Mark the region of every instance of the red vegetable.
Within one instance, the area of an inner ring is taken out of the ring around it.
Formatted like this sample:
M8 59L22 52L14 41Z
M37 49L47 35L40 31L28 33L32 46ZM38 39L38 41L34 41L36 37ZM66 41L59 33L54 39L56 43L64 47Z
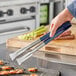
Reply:
M12 70L14 68L9 66L8 66L4 66L3 65L2 70Z
M0 65L4 65L4 63L1 59L0 61Z
M3 65L2 70L11 70L15 68L8 66L4 66Z
M29 76L39 76L36 74L32 74Z
M0 71L0 75L9 75L9 71Z
M16 71L14 70L10 70L9 73L12 74L16 74Z
M36 68L29 68L28 71L31 72L37 72L39 70Z
M22 69L16 69L15 72L16 70L16 74L20 74L24 73L24 70Z
M9 73L12 74L21 74L25 72L21 69L17 69L15 70L10 70Z
M22 75L25 76L30 76L28 75Z

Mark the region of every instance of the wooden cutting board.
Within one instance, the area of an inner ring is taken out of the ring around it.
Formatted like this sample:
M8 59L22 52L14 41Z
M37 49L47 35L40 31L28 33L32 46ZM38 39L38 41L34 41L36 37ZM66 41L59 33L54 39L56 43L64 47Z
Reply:
M76 38L74 39L75 40L54 40L52 41L48 44L42 48L40 50L44 52L51 53L65 54L72 55L76 55ZM28 41L19 40L16 36L15 38L8 39L6 43L7 48L8 47L12 47L19 48L29 45L32 41L33 42L32 40ZM71 27L72 32L75 36L76 37L76 29L76 25L74 25L73 27L72 25L72 29ZM50 49L51 50L46 50L45 47L47 48L48 46Z

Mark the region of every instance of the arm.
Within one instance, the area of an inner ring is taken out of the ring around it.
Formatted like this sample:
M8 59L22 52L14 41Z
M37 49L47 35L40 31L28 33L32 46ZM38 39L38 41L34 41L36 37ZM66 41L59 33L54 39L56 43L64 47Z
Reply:
M76 8L75 9L74 4L75 3L76 6L76 1L74 2L72 2L72 3L66 8L58 15L51 21L50 28L50 36L53 37L58 27L63 24L63 23L67 21L71 21L73 17L76 17L76 10L75 12Z
M74 1L69 5L67 7L69 11L73 16L74 17L76 17L76 0L72 0Z

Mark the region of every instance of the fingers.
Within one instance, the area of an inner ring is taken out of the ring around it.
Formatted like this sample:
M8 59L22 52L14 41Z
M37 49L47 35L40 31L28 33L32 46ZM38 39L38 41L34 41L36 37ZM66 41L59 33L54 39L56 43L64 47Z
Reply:
M56 32L57 28L58 27L54 24L51 24L50 29L50 37L53 37Z
M59 27L65 22L65 19L63 14L60 14L54 18L51 22L50 29L50 37L53 37L56 32L56 31L58 28Z

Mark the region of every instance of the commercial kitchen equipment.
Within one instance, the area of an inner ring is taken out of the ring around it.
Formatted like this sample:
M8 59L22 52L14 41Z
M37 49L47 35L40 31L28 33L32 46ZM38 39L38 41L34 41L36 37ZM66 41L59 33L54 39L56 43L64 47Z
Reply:
M39 27L39 14L40 10L39 12L40 4L39 0L0 0L0 44L4 42L9 38L16 36L20 34L24 34L26 32L31 31L38 27ZM12 33L12 37L11 35Z
M40 51L36 52L36 54L27 61L23 63L25 64L21 65L21 66L26 68L30 67L34 67L38 66L40 69L40 67L43 68L47 68L50 69L48 68L61 71L62 75L63 76L76 76L76 57L75 56L71 56L59 55L55 55L51 54L53 55L48 55L42 52L38 52ZM6 46L6 44L4 43L3 42L2 39L5 42L5 40L5 39L2 38L4 37L1 36L4 36L5 35L0 36L1 41L0 41L2 44L0 44L0 59L2 59L10 63L9 65L14 65L16 67L18 66L12 62L9 57L9 53L14 52L12 51L16 51L16 49L13 49L13 50L9 48L9 50ZM11 38L13 34L10 34L10 36ZM14 30L15 28L17 29L19 28L17 28L15 26ZM5 27L6 28L4 25L3 29ZM9 35L7 35L5 36L6 37ZM8 1L12 2L11 1L11 0ZM17 36L18 34L19 33L16 34ZM4 1L5 1L5 0L1 0ZM15 34L13 35L15 36ZM9 0L6 0L7 1ZM12 26L13 28L13 25ZM55 72L56 74L56 71Z
M65 5L65 0L40 0L40 24L42 25L46 25L50 24L51 20L59 13L65 8L64 3Z

